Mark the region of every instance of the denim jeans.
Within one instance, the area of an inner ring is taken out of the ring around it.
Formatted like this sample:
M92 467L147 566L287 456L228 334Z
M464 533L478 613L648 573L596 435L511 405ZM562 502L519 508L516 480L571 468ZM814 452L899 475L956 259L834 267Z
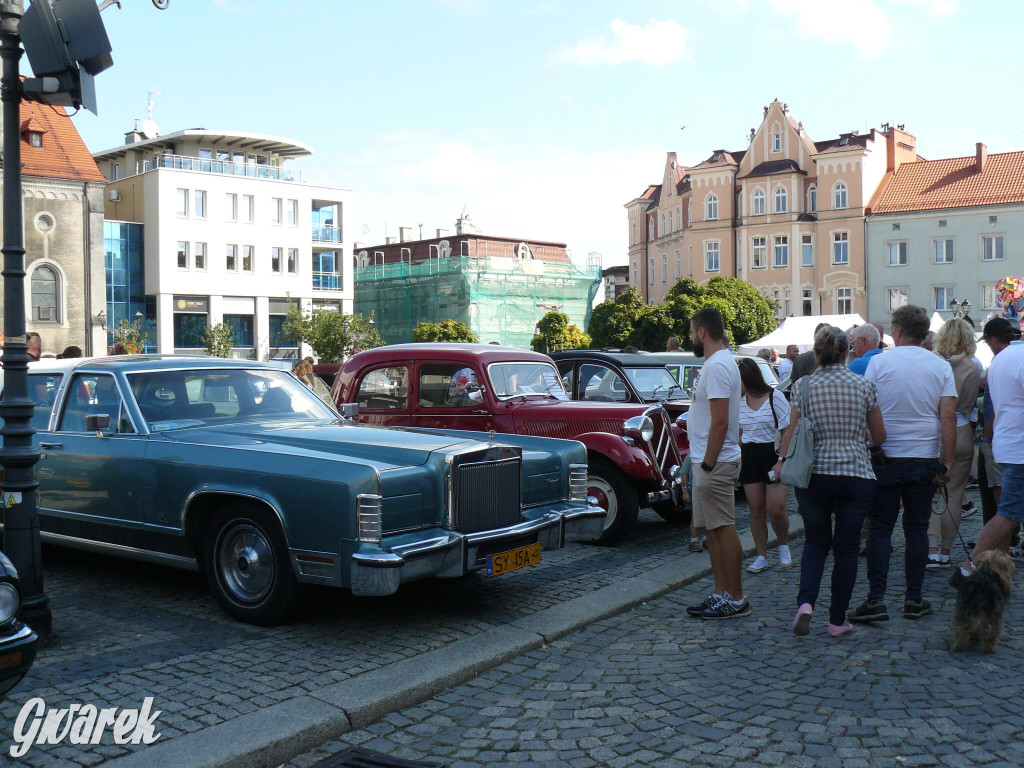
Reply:
M857 575L860 534L866 512L874 496L876 481L858 477L813 474L806 489L795 488L795 492L805 529L805 543L801 560L800 582L797 605L808 603L814 606L818 597L827 555L832 549L834 562L831 581L832 597L829 612L830 624L839 625L844 623ZM833 531L833 512L836 517Z
M931 512L931 501L936 489L933 482L938 470L937 459L907 458L887 458L885 467L876 467L877 484L873 502L868 513L870 527L867 543L867 562L869 585L869 600L881 600L885 598L891 551L891 538L903 501L903 527L905 538L906 599L921 600L928 550L928 529Z

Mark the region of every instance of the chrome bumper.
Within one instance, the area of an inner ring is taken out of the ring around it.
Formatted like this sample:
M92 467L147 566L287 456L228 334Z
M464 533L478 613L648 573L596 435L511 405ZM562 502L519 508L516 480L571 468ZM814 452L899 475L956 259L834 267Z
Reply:
M450 532L417 542L370 551L365 550L352 554L350 572L352 593L361 596L383 596L395 593L401 584L427 578L454 578L485 567L487 556L513 548L539 542L543 551L561 548L569 541L595 540L603 533L606 511L599 507L587 506L561 512L550 512L539 518L497 530L469 533Z

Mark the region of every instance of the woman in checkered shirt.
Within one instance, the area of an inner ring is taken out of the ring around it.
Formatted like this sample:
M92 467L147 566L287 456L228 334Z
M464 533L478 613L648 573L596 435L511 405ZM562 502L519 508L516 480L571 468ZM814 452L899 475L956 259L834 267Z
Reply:
M819 593L826 557L831 549L834 560L828 634L837 637L853 630L846 617L858 569L858 550L861 526L874 494L875 478L865 437L867 431L872 445L881 445L886 436L874 384L848 370L843 363L849 348L849 336L837 327L825 326L815 334L814 347L817 369L794 384L791 396L792 410L790 424L783 437L781 452L785 457L797 420L804 414L813 423L814 460L810 482L806 489L794 489L805 528L805 544L801 560L801 574L793 632L798 635L808 635L813 609ZM800 407L806 392L807 413L801 414ZM774 470L781 474L781 459Z

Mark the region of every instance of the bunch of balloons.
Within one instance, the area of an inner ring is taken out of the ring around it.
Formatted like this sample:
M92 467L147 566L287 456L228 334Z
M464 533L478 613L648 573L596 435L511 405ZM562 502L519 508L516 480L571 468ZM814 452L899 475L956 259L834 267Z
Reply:
M1019 319L1024 332L1024 280L1014 276L1009 276L1001 279L995 286L999 294L1000 301L1006 308L1006 316Z

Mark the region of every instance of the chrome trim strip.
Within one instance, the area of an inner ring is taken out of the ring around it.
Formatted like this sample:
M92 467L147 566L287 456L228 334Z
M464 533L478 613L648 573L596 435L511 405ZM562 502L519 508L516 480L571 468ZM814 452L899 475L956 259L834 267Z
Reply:
M277 506L265 498L254 494L234 490L213 488L206 488L194 491L185 499L181 513L180 535L186 535L185 520L188 508L195 497L207 494L218 494L250 499L263 503L273 511L277 518L287 545L291 548L288 541L287 530L284 524L283 516Z
M12 644L26 639L33 635L33 629L27 625L22 624L19 630L15 634L3 637L3 641L4 645Z
M195 572L200 570L199 565L196 559L183 556L162 553L121 545L84 539L45 531L40 534L42 540L62 546L103 554L108 554L149 563L168 566Z

